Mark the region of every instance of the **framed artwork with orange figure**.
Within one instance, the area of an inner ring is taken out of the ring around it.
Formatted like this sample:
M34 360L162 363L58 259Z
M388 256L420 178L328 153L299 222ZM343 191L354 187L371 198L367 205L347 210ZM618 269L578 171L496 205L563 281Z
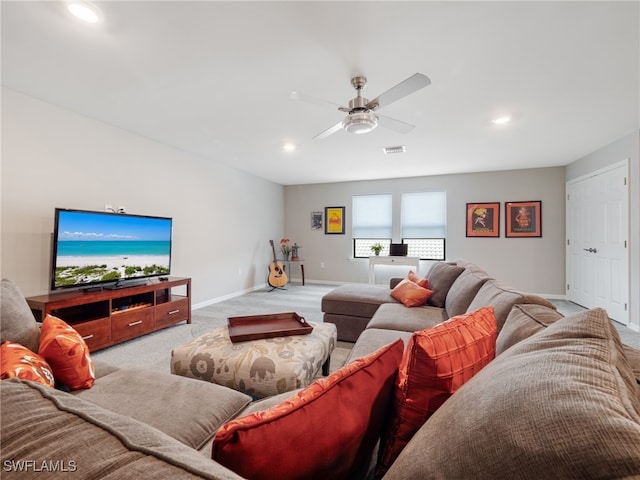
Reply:
M521 201L519 202L505 202L505 209L506 231L506 237L542 237L541 208L541 201Z

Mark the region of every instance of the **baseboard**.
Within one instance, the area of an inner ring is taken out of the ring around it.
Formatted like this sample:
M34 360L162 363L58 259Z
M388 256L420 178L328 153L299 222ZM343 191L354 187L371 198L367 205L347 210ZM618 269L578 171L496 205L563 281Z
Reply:
M258 290L265 288L267 286L264 282L263 284L257 285L250 288L239 291L234 292L223 296L197 303L198 304L192 304L192 310L196 310L214 304L252 292Z

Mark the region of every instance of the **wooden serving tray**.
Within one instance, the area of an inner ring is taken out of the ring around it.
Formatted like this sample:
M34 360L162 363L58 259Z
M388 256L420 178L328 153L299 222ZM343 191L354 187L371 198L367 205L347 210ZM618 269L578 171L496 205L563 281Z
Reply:
M228 317L228 326L230 339L233 343L268 338L296 335L303 335L311 333L313 328L304 318L293 312L260 315L233 317Z

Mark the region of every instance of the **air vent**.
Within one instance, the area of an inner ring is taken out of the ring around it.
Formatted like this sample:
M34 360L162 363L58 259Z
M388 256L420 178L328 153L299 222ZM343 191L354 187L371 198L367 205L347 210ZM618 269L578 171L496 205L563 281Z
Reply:
M404 145L399 146L385 147L384 146L383 150L386 155L390 154L405 153L406 149Z

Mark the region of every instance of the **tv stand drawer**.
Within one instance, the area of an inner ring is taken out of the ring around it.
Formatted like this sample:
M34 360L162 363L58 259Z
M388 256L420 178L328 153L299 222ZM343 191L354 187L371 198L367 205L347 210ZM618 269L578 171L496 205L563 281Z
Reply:
M111 323L109 318L105 318L96 320L72 324L71 326L79 333L89 348L90 352L109 346L111 343Z
M189 299L186 298L156 305L155 312L155 328L163 328L172 325L181 321L189 320L190 316L189 305Z
M152 306L127 312L112 314L111 321L111 332L113 341L119 342L125 340L131 339L149 332L153 331L153 321L154 319Z

